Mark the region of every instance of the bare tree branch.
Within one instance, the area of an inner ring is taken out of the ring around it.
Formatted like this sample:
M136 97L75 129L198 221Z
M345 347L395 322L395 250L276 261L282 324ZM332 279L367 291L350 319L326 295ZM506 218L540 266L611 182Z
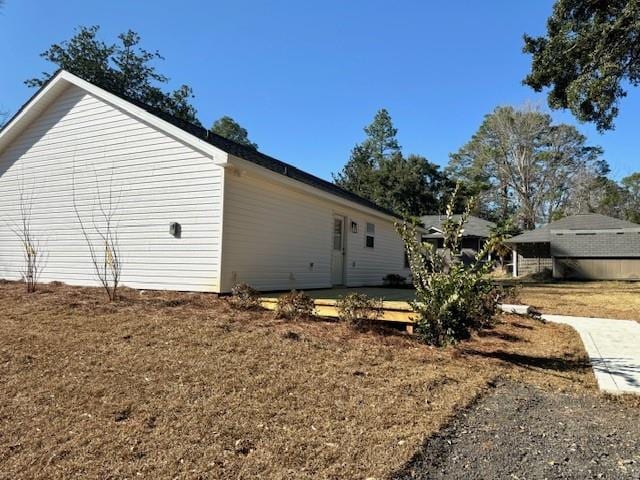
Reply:
M120 194L114 199L113 184L114 169L112 165L108 185L107 198L103 200L103 193L100 186L100 180L94 167L95 187L95 194L91 211L91 220L92 231L88 228L79 210L76 193L75 172L75 159L74 157L72 180L73 207L80 226L81 231L89 250L90 257L97 277L111 302L116 300L122 272L122 260L118 232L118 224L115 219L119 205Z
M20 243L23 254L23 262L20 273L29 293L35 292L37 287L37 283L45 264L44 246L42 240L34 233L32 225L32 218L33 200L35 189L35 178L34 183L29 191L26 190L25 185L24 171L22 171L19 180L18 213L18 218L10 220L6 222L9 228L16 236Z

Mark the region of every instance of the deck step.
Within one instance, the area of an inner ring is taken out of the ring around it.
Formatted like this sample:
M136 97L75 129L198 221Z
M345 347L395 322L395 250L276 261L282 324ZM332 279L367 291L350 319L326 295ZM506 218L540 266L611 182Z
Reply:
M407 324L414 324L415 314L412 310L410 305L406 302L396 301L383 301L383 310L382 315L377 319L381 321L396 322ZM323 317L338 318L338 311L336 305L337 300L329 299L314 299L316 315ZM273 297L264 297L260 299L262 307L271 310L275 310L278 299Z

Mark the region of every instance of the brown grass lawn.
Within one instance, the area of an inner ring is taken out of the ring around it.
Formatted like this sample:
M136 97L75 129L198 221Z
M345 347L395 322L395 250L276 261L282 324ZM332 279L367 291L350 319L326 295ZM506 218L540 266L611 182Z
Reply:
M617 282L613 281L601 282L566 282L531 284L523 284L519 292L519 299L522 303L532 305L544 313L623 319L628 319L640 321L640 282Z
M225 301L209 295L126 291L124 300L107 305L100 290L46 284L29 296L18 283L0 284L0 299L3 310L0 326L0 478L157 478L200 478L223 479L284 478L332 479L383 478L409 461L425 438L437 431L458 409L470 403L499 376L536 384L539 388L594 392L595 383L577 336L567 327L504 315L497 326L456 347L439 350L426 347L399 332L378 330L355 332L340 324L318 321L291 323L275 320L269 312L234 312Z

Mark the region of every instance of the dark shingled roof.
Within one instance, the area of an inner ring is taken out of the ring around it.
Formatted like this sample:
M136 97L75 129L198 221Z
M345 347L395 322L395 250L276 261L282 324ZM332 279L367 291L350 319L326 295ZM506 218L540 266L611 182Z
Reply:
M579 230L584 231L617 230L640 228L640 225L630 222L599 214L591 213L586 213L566 217L561 219L544 225L537 229L529 231L517 236L511 238L506 241L508 243L537 243L550 242L551 238L551 232L558 230Z
M468 237L475 237L488 238L491 233L491 229L495 227L495 223L470 215L468 221L464 228L463 236ZM441 225L446 219L446 215L427 215L421 217L421 220L425 226L426 229L433 227L437 229L441 229ZM427 237L440 238L442 234L433 234L425 236ZM460 215L454 215L454 220L459 220Z

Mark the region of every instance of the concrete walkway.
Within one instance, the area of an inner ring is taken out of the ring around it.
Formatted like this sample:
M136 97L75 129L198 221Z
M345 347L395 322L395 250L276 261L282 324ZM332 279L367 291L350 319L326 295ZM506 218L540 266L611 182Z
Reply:
M640 323L628 320L618 320L545 314L541 317L548 321L570 325L579 333L589 356L599 387L603 391L614 394L631 393L640 394Z

